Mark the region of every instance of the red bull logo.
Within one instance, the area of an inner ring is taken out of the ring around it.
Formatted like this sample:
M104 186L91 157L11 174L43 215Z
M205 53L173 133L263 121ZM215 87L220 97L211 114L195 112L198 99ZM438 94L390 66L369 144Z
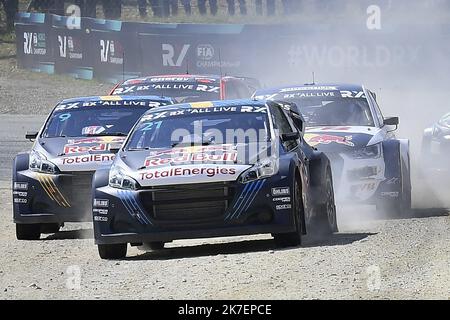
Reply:
M110 137L98 137L70 140L68 142L64 147L63 154L69 155L70 154L76 154L94 152L105 152L109 151L110 145L113 144L122 144L126 137Z
M100 144L91 146L87 146L73 145L75 146L65 145L63 153L66 154L75 154L79 153L98 152L104 152L108 150L108 144Z
M305 134L304 138L307 143L311 146L315 146L323 144L328 145L332 143L335 143L348 146L350 147L354 147L354 143L352 141L353 136L339 136L324 134Z

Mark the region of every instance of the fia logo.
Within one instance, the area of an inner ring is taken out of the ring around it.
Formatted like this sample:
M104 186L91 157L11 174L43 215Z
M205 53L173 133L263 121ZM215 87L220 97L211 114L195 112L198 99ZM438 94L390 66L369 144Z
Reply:
M33 54L32 48L33 42L33 33L31 32L24 32L24 54Z
M60 57L65 58L67 57L67 36L64 36L58 35L59 51Z
M189 43L184 45L183 46L180 53L176 59L176 61L174 60L175 56L175 49L173 45L169 44L162 44L162 49L163 53L162 54L163 66L180 67L182 66L185 58L187 54L190 47Z
M213 46L209 44L202 44L197 47L197 57L203 60L211 60L214 56L215 51Z

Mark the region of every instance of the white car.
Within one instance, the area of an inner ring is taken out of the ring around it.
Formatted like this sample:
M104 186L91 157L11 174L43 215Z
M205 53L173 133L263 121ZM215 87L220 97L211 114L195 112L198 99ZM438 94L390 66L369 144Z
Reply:
M384 118L376 99L376 95L362 85L312 84L308 85L288 86L259 90L253 95L253 99L264 99L282 101L296 105L306 122L306 132L304 138L307 143L323 152L330 158L332 167L336 193L338 203L356 203L375 204L377 208L397 217L403 216L410 212L411 206L411 193L409 140L403 139L397 139L394 133L398 126L400 120L396 117Z

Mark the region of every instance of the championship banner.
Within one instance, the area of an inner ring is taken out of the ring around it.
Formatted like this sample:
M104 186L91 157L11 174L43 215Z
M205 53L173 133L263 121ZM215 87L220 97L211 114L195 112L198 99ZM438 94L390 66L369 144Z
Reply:
M330 24L312 25L308 24L276 25L204 24L160 24L129 22L87 18L82 18L77 21L69 20L74 18L32 13L18 13L16 24L17 54L19 67L43 72L67 74L74 77L86 79L96 78L107 82L116 83L126 79L145 75L194 73L253 77L268 85L282 83L303 83L312 81L312 74L317 75L317 80L324 82L364 82L380 87L388 78L391 86L406 86L402 79L406 76L419 83L421 78L436 77L443 84L448 84L450 30L449 26L392 24L377 30L369 30L363 21L358 25L343 24L338 26ZM418 73L429 77L417 77ZM441 61L439 66L434 61Z
M53 15L51 15L52 22L51 23L51 31L52 43L55 44L53 49L55 66L55 73L62 74L66 74L76 78L89 80L93 79L93 68L88 62L93 60L89 54L93 52L87 49L88 37L85 25L86 20L77 18Z
M43 72L51 74L54 73L53 45L51 40L50 31L50 22L51 16L39 13L29 13L21 12L16 14L15 29L18 67L39 72Z
M89 62L93 69L93 76L97 79L109 82L114 83L141 75L141 53L139 50L139 44L137 40L136 23L97 19L82 18L85 27L87 52L90 58Z

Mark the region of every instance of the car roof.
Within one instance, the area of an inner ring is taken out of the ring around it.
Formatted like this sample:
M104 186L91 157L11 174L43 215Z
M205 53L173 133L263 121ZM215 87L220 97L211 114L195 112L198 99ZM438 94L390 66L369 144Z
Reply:
M309 84L291 85L287 85L269 88L260 89L255 92L255 95L266 95L279 93L283 90L291 88L293 89L296 88L308 89L308 88L312 91L322 90L326 90L333 91L333 90L340 91L363 91L364 89L363 85L352 84L332 83L318 83L316 84ZM296 90L291 90L294 91Z
M140 84L147 83L151 83L153 79L154 80L158 79L158 81L153 81L154 82L165 82L163 81L172 82L178 82L182 83L187 82L197 82L201 83L209 80L210 83L217 83L224 79L243 79L249 81L255 81L256 79L246 77L232 76L227 75L223 76L219 75L211 75L187 74L170 74L168 75L163 75L145 76L136 78L128 79L123 82L119 84L119 86L126 85Z
M202 75L180 74L175 75L163 75L147 76L129 79L119 85L127 85L147 83L156 82L165 82L163 81L172 82L178 82L182 83L187 82L203 82L209 80L209 82L219 82L223 78L218 75Z
M86 102L107 101L151 101L172 102L173 104L173 99L169 97L147 95L143 96L134 96L118 95L113 96L95 96L81 97L66 99L62 100L59 104L63 104L79 102Z
M179 110L208 108L219 107L229 107L246 106L250 106L261 107L265 106L267 102L264 100L240 99L236 100L226 100L212 101L198 102L178 104L163 106L156 108L148 110L145 114L168 111L175 111Z

